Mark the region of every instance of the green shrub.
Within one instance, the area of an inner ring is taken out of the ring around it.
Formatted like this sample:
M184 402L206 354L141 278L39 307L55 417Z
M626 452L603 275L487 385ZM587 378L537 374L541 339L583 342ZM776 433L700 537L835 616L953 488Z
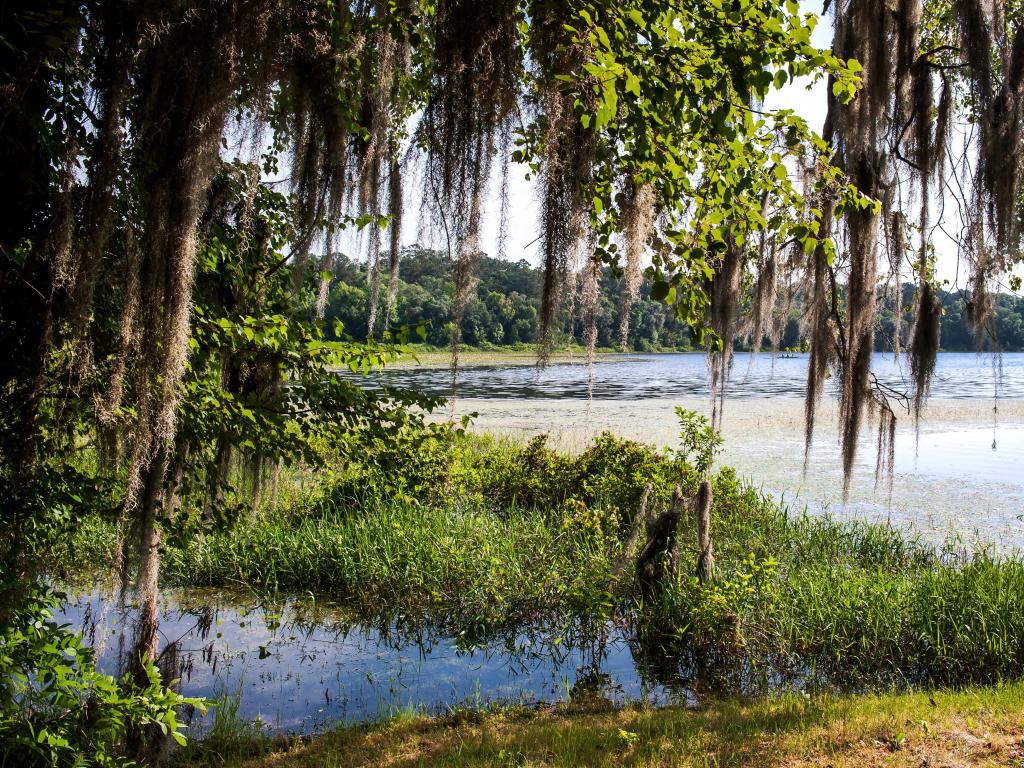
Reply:
M74 633L56 623L54 616L59 604L59 596L37 589L18 607L0 639L0 764L15 766L133 766L128 754L128 739L153 725L180 743L185 742L175 711L184 704L204 708L202 700L182 697L162 685L159 672L151 662L145 665L146 684L140 687L128 676L119 681L96 670L91 649Z

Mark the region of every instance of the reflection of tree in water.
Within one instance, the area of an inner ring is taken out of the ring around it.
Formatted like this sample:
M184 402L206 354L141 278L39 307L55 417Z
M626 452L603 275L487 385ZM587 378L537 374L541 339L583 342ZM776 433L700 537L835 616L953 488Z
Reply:
M211 685L231 696L241 674L259 688L277 685L303 668L312 669L324 692L319 704L331 715L295 710L294 716L308 725L310 717L348 719L377 694L377 707L410 692L420 695L412 682L435 662L464 689L477 677L484 685L475 702L531 703L567 699L570 707L603 708L620 705L634 696L652 702L691 697L689 681L712 679L689 662L684 649L638 640L633 604L621 604L613 621L594 615L535 614L526 622L460 622L448 612L382 612L362 616L336 604L305 598L266 598L222 592L192 594L165 592L160 615L163 635L158 657L167 679L179 679L186 690ZM114 622L121 634L118 662L123 665L131 647L130 607L108 608L110 602L94 599L84 602L80 621L86 637L100 643L109 630L103 631L101 617ZM418 705L441 711L460 702L454 687L451 692L425 690ZM323 671L339 674L340 690L321 675ZM273 666L261 667L256 659L271 659ZM185 712L186 723L193 720L192 713ZM408 662L410 652L420 661Z

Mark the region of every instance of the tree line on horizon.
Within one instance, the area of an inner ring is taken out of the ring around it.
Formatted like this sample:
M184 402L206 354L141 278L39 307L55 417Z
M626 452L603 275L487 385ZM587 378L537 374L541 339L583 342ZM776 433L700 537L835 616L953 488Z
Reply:
M507 260L480 255L478 277L465 309L462 326L462 342L483 349L514 347L538 344L543 272L524 259ZM450 259L440 251L414 245L403 249L391 326L422 327L427 345L442 347L449 343L453 329L455 286ZM629 306L628 341L626 348L631 351L689 351L701 348L692 330L671 305L651 298L652 283L644 278L636 300ZM344 335L361 341L367 338L370 292L366 265L338 253L324 317L329 327L340 320ZM597 341L598 348L621 348L619 332L622 325L624 279L606 266L598 282ZM997 298L986 350L1024 351L1024 297L1002 292ZM943 351L975 351L979 348L968 322L964 293L937 289L942 308L939 348ZM800 349L806 340L801 330L802 305L798 294L790 305L784 325L777 315L778 347L782 350ZM579 343L584 333L579 291L563 308L556 328L560 344ZM875 338L875 351L892 352L896 315L891 297L880 299ZM910 335L914 286L909 282L902 285L903 307L901 338L905 344ZM736 349L750 349L749 335L736 341ZM762 347L770 347L771 338L764 338Z

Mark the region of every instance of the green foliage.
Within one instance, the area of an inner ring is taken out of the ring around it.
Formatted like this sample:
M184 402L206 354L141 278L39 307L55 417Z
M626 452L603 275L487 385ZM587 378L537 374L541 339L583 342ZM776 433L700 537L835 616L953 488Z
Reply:
M542 272L523 261L505 261L481 255L475 292L467 304L463 327L466 344L482 349L521 349L528 352L537 341L537 320L540 308ZM428 345L444 349L449 342L454 282L446 255L414 245L403 250L395 313L398 326L424 327ZM699 344L688 324L676 316L675 308L664 303L668 286L645 279L630 309L629 348L640 351L691 351ZM335 267L336 281L331 290L326 311L327 337L365 339L369 297L366 268L338 253ZM599 279L596 324L596 347L604 349L616 348L623 307L623 280L614 269L605 266ZM977 347L964 312L964 297L957 291L936 290L944 308L940 338L942 351L972 351ZM1024 351L1024 298L1002 293L998 295L993 324L996 345L1004 351ZM780 315L774 319L783 326L778 346L784 350L799 349L803 341L798 323L805 307L800 296L796 295L786 323ZM875 351L889 351L893 335L894 313L883 296L876 321ZM558 339L585 339L584 317L564 310L559 320ZM903 294L902 338L907 340L910 328L913 286L906 284ZM749 339L736 339L736 350L749 349ZM332 324L340 321L344 333L333 336Z
M180 584L212 586L242 583L261 590L319 591L355 608L364 619L431 620L469 644L547 623L592 625L616 616L634 626L643 663L665 676L708 674L746 691L794 677L802 685L883 686L911 683L965 684L1024 676L1024 620L1014 607L1024 600L1024 563L1018 558L969 554L953 544L939 550L888 526L836 520L826 515L793 514L725 469L713 475L712 533L718 578L705 585L696 580L696 522L687 514L680 521L681 560L678 580L668 582L654 603L640 604L631 578L613 579L626 530L647 482L663 506L676 482L692 495L701 476L676 451L661 451L603 434L578 455L554 451L540 438L525 444L452 435L448 443L432 443L404 469L419 490L413 497L377 481L376 469L348 467L339 479L326 479L297 506L241 519L229 528L177 540L163 553L166 572Z
M212 518L222 524L238 514L239 506L230 504L234 483L249 481L247 507L258 492L262 468L302 466L308 471L357 453L366 467L375 456L380 476L387 477L395 455L414 456L423 443L446 430L426 425L422 418L438 401L407 391L371 391L336 372L366 373L398 358L409 335L407 327L388 334L382 341L355 342L344 336L340 322L317 322L311 313L320 276L308 269L297 291L294 271L282 268L294 236L287 197L262 184L256 185L251 203L246 202L249 168L226 164L217 182L223 208L210 212L202 245L189 359L180 409L177 460L190 467L182 487L186 514L176 522L181 536ZM396 487L407 488L401 477L394 477Z
M469 345L480 348L528 348L538 342L538 322L541 300L542 271L524 261L506 261L481 255L475 291L466 305L463 322L463 339ZM444 348L449 343L455 286L448 258L439 252L413 246L403 250L396 299L395 315L399 325L425 326L427 344ZM695 345L688 325L677 318L674 309L651 296L651 284L647 280L641 285L638 299L630 306L629 345L636 350L690 350ZM367 268L340 254L336 258L336 282L331 290L325 315L328 321L341 321L345 333L355 339L365 339L369 296ZM607 266L600 277L596 324L598 348L618 347L618 331L621 322L623 281ZM584 318L565 309L558 318L558 339L584 338Z
M710 423L709 419L696 411L690 410L677 406L675 412L680 424L680 455L694 467L698 474L703 477L709 473L716 455L720 451L724 441L721 435Z
M93 765L111 768L134 765L128 754L129 739L147 727L154 727L184 744L183 727L178 721L176 711L185 704L205 709L202 700L183 697L163 687L158 669L148 660L143 667L147 682L141 687L128 675L119 681L95 670L92 651L79 637L54 619L60 596L37 589L22 602L0 639L0 763L6 765L63 767Z

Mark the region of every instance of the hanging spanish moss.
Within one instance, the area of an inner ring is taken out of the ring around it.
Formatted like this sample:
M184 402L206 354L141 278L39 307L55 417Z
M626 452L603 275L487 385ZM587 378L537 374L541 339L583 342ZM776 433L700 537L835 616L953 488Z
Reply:
M389 326L395 321L395 305L397 293L399 275L403 209L403 191L401 165L396 153L391 160L389 174L389 225L389 274L384 325Z
M993 320L995 310L996 298L990 290L988 270L986 264L988 260L984 244L977 245L979 253L971 269L964 306L967 320L979 352L986 346L994 345L996 337Z
M910 334L909 355L914 386L913 409L915 421L919 421L923 405L929 391L934 374L936 360L939 347L939 334L942 310L941 302L932 287L930 281L924 280L919 284L916 317Z
M765 336L772 325L772 315L776 302L777 280L777 256L775 235L761 232L758 239L758 253L753 300L747 325L749 329L747 336L751 344L751 366L754 359L760 352ZM767 195L765 195L762 207L762 216L767 218Z
M803 470L807 471L815 427L815 417L824 389L826 378L836 356L835 342L837 329L834 323L836 300L834 280L824 245L820 242L813 251L811 265L802 291L808 306L803 331L810 343L805 404L805 447ZM822 232L830 232L833 225L833 203L827 198L821 206L820 227Z
M552 351L557 318L562 306L565 292L564 287L573 273L571 267L583 234L588 228L584 193L591 179L596 148L595 134L583 128L565 97L556 86L552 86L545 98L545 111L549 125L543 148L542 181L541 246L543 269L543 279L540 314L540 353L542 363Z
M714 347L709 354L709 366L710 370L709 385L712 408L712 424L721 427L724 408L725 392L732 363L736 320L738 312L740 292L742 283L744 253L729 235L724 250L719 258L708 292L708 326L715 335Z
M863 66L864 89L850 105L842 106L831 98L828 118L837 148L837 161L862 193L878 201L885 200L885 190L892 182L887 177L887 159L883 143L890 124L889 102L892 95L906 92L906 83L895 82L891 54L905 45L916 46L916 41L901 41L901 32L913 29L911 3L901 3L899 16L903 23L893 23L884 3L876 0L851 0L837 9L834 48L838 55L857 59ZM838 343L838 370L840 382L840 429L844 475L844 497L848 494L865 406L871 398L870 360L873 349L876 305L878 222L874 211L860 209L849 213L845 221L847 270L845 321ZM905 77L910 73L898 72Z
M887 404L873 401L874 405L878 408L878 416L875 477L875 485L876 491L884 482L891 507L891 503L894 480L895 456L895 443L897 420L895 413Z
M507 247L510 223L509 219L510 207L510 166L513 146L511 126L506 122L500 132L498 147L498 157L500 164L499 204L499 217L498 238L496 250L497 259L506 260L508 256Z
M901 212L895 210L888 219L888 224L886 241L888 247L889 269L888 282L895 320L891 342L894 357L899 358L902 348L903 299L902 290L902 268L908 249L906 216Z
M444 227L450 246L455 248L455 297L453 305L452 364L453 380L457 375L459 346L461 341L463 314L472 289L475 265L479 255L479 237L484 198L487 191L495 146L507 120L516 107L522 66L519 50L519 4L511 0L480 4L471 0L444 0L437 5L433 23L434 35L431 93L417 132L418 140L426 153L426 188L424 198Z
M374 220L369 226L367 253L368 292L368 307L367 334L368 338L374 338L376 329L380 290L380 255L381 233L377 218L375 215Z
M582 276L583 340L586 351L586 362L588 369L587 394L588 402L592 400L594 377L594 358L598 334L597 324L599 307L599 282L602 270L600 262L592 256L585 260L582 270Z
M637 298L642 279L641 269L642 257L655 220L655 198L653 185L648 181L638 184L631 182L629 186L626 208L623 218L623 223L625 232L626 262L624 277L619 334L619 343L624 349L628 344L630 313L633 303Z

